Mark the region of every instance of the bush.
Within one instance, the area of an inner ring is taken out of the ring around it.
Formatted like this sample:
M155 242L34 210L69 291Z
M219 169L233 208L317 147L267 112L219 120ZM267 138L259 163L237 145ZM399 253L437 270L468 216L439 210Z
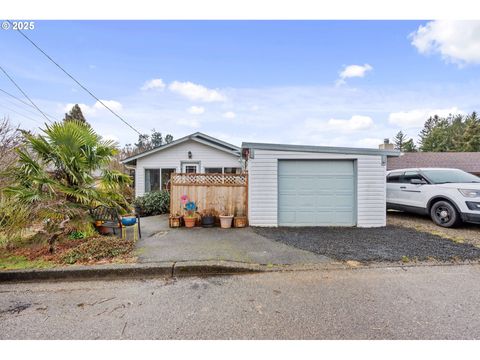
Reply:
M85 263L91 261L96 261L106 259L111 259L123 255L127 255L134 249L134 243L126 240L115 237L96 237L83 242L78 246L66 252L61 258L61 262L66 264Z
M136 198L133 204L137 210L138 208L141 216L148 216L153 215L164 214L169 212L170 200L170 195L168 191L164 190L162 191L150 192L143 196Z

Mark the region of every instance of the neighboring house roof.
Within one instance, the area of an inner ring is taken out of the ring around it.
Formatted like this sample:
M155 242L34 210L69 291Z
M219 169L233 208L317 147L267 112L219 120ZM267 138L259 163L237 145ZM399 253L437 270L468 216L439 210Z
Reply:
M444 168L455 168L463 170L470 173L480 173L480 152L413 152L409 153L406 153L398 158L388 160L387 170L391 170L407 168L429 168L433 167Z
M150 155L190 140L195 141L202 144L213 147L219 150L224 151L236 156L240 156L240 148L236 146L207 135L200 132L195 133L191 134L156 148L143 152L122 160L121 163L126 164L133 165L137 159Z
M400 152L395 150L387 150L363 148L337 147L321 146L299 145L279 144L261 143L257 143L244 142L242 145L242 149L255 149L279 151L290 151L305 152L328 153L349 154L372 155L383 155L395 157L400 156Z

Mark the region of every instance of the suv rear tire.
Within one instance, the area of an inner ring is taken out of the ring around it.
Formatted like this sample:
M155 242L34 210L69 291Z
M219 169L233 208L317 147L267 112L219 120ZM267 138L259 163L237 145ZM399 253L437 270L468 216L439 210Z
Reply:
M441 200L434 203L430 210L430 215L433 221L438 225L444 227L455 227L461 223L461 219L459 214L454 205L448 201Z

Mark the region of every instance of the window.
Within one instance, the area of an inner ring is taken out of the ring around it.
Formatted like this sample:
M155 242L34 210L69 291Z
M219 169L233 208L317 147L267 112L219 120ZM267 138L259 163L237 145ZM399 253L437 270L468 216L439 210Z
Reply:
M222 167L211 167L209 168L205 168L205 173L222 173Z
M165 168L161 169L161 178L162 190L170 190L170 178L171 174L176 172L176 169L174 168Z
M185 173L196 173L197 171L197 166L195 165L186 165L185 168Z
M225 167L224 169L224 173L227 174L240 174L241 172L241 168L235 167Z
M480 178L476 176L457 169L426 169L422 171L425 175L433 184L452 183L480 183Z
M412 178L413 179L424 180L424 179L418 172L414 171L406 171L399 181L402 183L411 183Z
M395 173L390 173L387 177L387 183L398 183L400 182L400 178L402 174L401 172L393 172Z
M158 191L160 190L160 169L145 169L145 192Z

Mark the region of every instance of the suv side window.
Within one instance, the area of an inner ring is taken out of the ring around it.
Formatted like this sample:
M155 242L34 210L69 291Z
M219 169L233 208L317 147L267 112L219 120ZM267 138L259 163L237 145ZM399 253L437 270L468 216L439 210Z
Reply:
M402 174L401 172L393 172L395 173L390 173L387 177L387 183L399 183L401 178Z
M415 171L406 171L399 181L402 183L410 183L412 179L424 180L423 176L419 173Z

